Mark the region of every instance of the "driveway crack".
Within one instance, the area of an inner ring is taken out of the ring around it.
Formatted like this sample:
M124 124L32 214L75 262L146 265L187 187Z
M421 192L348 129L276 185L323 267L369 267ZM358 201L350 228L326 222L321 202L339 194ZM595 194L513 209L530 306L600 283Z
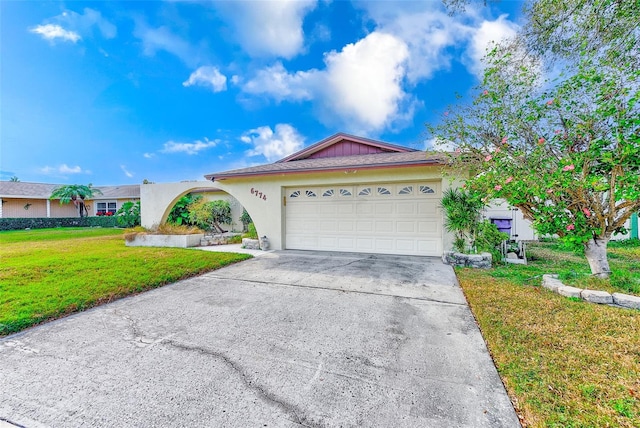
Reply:
M268 391L265 387L254 380L250 376L241 365L231 359L224 353L198 346L181 343L173 340L163 340L161 343L168 345L183 351L193 352L215 358L220 361L238 375L241 382L249 389L255 392L262 400L279 408L292 417L294 422L301 426L311 428L319 428L323 426L306 419L301 410L294 405L285 401L272 392Z
M466 302L463 303L425 297L407 296L400 295L358 290L354 290L339 288L310 285L306 285L299 283L286 283L271 281L267 281L230 277L212 274L208 276L211 278L225 280L231 280L256 284L290 287L297 287L332 291L344 293L350 293L370 295L392 298L406 298L404 299L435 303L454 306L467 306Z

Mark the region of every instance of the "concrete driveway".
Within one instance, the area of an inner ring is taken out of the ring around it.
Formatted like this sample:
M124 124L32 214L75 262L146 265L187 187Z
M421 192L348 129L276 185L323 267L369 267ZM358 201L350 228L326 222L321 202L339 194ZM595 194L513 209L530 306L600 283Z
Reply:
M451 268L432 258L284 251L273 253L56 321L0 340L0 421L31 427L103 426L116 427L345 427L354 426L399 427L518 427L519 423Z

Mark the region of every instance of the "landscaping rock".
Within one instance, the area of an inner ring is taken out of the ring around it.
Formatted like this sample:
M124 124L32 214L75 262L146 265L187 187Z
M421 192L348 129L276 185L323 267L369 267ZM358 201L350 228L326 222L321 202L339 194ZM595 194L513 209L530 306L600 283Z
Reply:
M229 244L236 236L240 236L242 234L231 232L227 232L222 234L208 235L204 236L201 241L201 246L224 245Z
M492 257L490 253L470 254L464 254L452 251L448 251L444 253L442 258L444 263L455 266L477 268L491 268L492 262Z
M558 288L562 286L564 286L564 284L559 280L557 275L544 274L543 277L542 286L554 292L557 292Z
M603 291L596 290L592 290L584 289L581 294L582 299L592 303L603 304L609 304L613 303L613 298L611 294L607 292Z
M557 288L557 293L566 297L572 297L581 298L581 294L583 290L578 288L564 285L561 286Z
M506 258L509 259L517 259L519 258L516 252L510 252L506 254Z
M612 297L615 304L628 308L635 309L640 309L640 297L636 296L628 295L620 293L613 293Z
M242 248L249 249L260 250L260 243L258 239L243 238L242 241Z

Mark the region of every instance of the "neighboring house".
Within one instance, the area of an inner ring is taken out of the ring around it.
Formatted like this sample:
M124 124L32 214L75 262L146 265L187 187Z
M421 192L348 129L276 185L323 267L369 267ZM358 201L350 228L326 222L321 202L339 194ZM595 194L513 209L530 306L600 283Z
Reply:
M253 220L260 236L267 236L273 249L292 249L439 256L451 245L452 237L443 229L443 215L440 205L442 192L450 186L449 179L443 179L443 162L439 156L430 156L426 152L345 134L337 134L274 163L206 175L208 182L191 182L141 185L142 225L148 227L165 222L169 210L180 196L198 189L217 188L230 194L246 208Z
M0 195L1 201L0 218L35 218L44 217L48 218L79 217L78 209L71 203L61 205L59 200L50 200L49 198L53 190L60 185L56 184L21 182L0 181ZM97 194L92 198L85 201L90 216L102 215L108 212L116 212L124 202L140 200L140 185L104 186L96 186L103 194Z
M538 239L538 235L533 229L531 221L524 218L521 211L517 208L511 207L505 200L494 200L488 207L483 210L483 216L495 224L499 230L508 234L511 240L518 241L529 241ZM634 214L625 224L628 233L623 234L614 234L611 239L614 240L623 240L633 238L638 238L638 216Z
M537 239L537 235L532 227L531 221L525 219L522 213L518 208L512 207L505 201L499 199L493 201L490 205L483 210L483 217L495 224L500 231L509 234L510 240L521 241L529 241Z

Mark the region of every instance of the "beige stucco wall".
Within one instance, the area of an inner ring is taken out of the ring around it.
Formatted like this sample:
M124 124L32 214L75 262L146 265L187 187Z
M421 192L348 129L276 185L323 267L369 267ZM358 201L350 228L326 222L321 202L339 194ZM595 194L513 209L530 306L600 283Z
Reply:
M34 218L47 217L46 200L38 199L14 199L2 198L2 218Z
M259 235L269 237L272 249L283 249L285 245L284 238L286 217L284 201L285 189L289 187L323 185L358 184L376 182L398 183L420 180L441 182L443 191L452 186L458 186L459 182L451 182L442 179L441 167L419 167L392 168L376 170L352 170L348 171L265 176L253 178L240 178L209 182L158 183L141 185L141 208L142 226L152 227L165 221L170 209L181 196L195 189L215 187L225 191L237 199L239 203L247 209L255 224ZM452 236L443 231L443 248L448 249L452 243Z
M151 228L165 222L170 210L180 197L197 189L215 189L216 187L211 181L189 181L188 182L170 183L153 183L140 185L141 215L141 225L147 228Z

